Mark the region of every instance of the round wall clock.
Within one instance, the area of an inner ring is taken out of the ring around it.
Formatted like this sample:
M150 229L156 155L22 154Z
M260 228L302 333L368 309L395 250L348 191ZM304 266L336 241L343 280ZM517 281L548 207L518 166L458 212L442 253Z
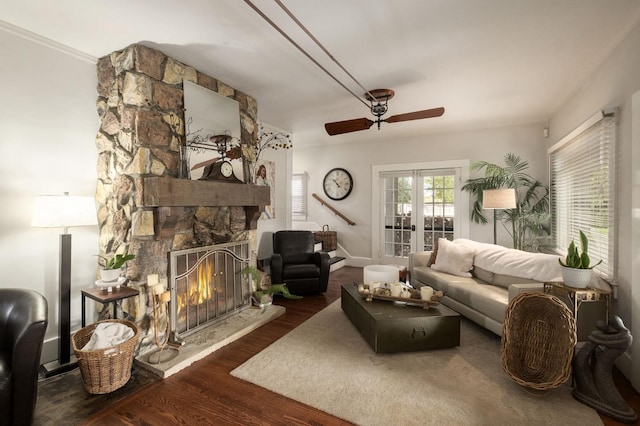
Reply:
M334 168L329 171L324 178L323 183L323 188L326 195L333 200L343 200L351 193L353 186L353 181L352 177L348 171L342 168Z

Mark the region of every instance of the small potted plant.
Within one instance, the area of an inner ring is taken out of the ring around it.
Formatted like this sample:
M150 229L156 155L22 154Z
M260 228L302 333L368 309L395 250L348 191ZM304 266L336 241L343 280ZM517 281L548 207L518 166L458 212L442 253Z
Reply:
M263 272L252 266L248 266L242 270L242 273L249 274L252 280L253 300L256 305L264 309L272 304L272 298L274 294L280 294L289 299L299 299L303 297L291 294L285 284L271 284L270 276Z
M122 267L126 262L135 258L135 255L128 253L128 250L125 250L125 252L120 254L116 254L112 257L98 256L100 258L99 262L103 268L100 270L101 276L101 280L104 282L113 282L117 280L120 276L122 272Z
M588 286L592 276L592 269L601 263L602 260L592 266L588 253L588 240L586 235L581 231L579 231L580 237L581 252L579 252L577 247L573 240L570 244L564 263L561 259L558 259L562 269L563 280L567 285L578 288L584 288Z

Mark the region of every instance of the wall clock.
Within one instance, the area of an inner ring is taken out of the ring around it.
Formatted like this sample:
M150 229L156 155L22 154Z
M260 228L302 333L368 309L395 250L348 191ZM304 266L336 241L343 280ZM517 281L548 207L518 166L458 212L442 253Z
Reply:
M349 196L353 187L353 180L351 174L346 170L342 168L332 168L325 176L323 182L323 188L326 195L333 200L342 200Z

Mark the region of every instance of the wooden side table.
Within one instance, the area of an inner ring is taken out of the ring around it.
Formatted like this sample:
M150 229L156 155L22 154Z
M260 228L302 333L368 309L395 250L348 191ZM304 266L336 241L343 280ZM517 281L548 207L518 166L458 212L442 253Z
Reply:
M585 288L577 288L566 285L564 282L544 282L544 293L550 294L562 298L571 302L570 308L572 311L577 325L578 317L578 311L581 304L587 302L605 302L605 321L608 323L611 301L611 295L609 291L589 287Z
M103 304L112 303L113 307L113 318L117 319L117 301L136 296L140 293L138 290L128 287L120 286L119 288L115 288L110 292L97 287L83 290L81 290L82 300L82 307L81 322L83 328L86 324L85 312L86 302L86 297L87 297Z

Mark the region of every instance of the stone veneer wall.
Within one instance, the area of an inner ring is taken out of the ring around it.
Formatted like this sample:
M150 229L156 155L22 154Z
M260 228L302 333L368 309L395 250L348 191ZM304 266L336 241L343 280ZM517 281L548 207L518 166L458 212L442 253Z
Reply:
M247 239L251 239L255 249L255 231L246 230L246 213L243 207L210 207L204 206L180 209L175 234L161 239L156 237L154 222L159 218L156 209L142 206L144 177L153 176L179 177L181 160L180 149L185 143L183 78L240 102L241 142L244 152L251 153L255 148L257 137L257 103L253 98L154 49L139 44L135 44L100 59L97 64L98 82L97 110L101 123L96 139L98 152L96 200L99 206L99 250L102 255L109 255L127 249L137 257L126 265L130 286L140 290L140 296L124 300L121 307L127 317L134 319L142 335L151 335L151 339L144 339L143 344L153 343L153 311L146 282L147 274L159 274L161 280L167 276L169 251ZM109 318L111 309L105 305L100 308L99 319ZM167 318L160 318L161 325Z

